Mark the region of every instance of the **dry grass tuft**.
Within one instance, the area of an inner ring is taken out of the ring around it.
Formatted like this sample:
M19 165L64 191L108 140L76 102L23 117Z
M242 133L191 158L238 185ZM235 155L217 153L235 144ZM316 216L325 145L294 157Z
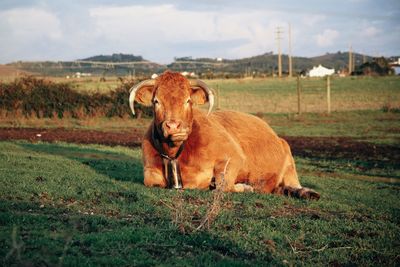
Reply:
M167 203L162 200L159 202L171 210L172 224L177 227L182 234L204 230L209 230L212 226L213 223L217 218L224 206L225 195L224 191L225 185L225 176L230 159L227 159L224 170L221 174L221 178L216 186L216 189L212 191L212 197L208 200L196 200L185 197L183 190L179 190L176 197L173 199L172 203Z

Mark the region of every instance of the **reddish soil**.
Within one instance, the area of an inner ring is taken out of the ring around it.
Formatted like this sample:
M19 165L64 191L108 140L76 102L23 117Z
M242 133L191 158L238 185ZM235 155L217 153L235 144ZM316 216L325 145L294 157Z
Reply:
M391 145L379 145L355 140L355 139L343 137L284 137L290 145L294 155L299 156L313 158L336 158L354 160L360 160L377 163L388 164L395 166L400 162L400 147ZM52 142L59 141L84 144L92 144L117 145L135 147L139 146L143 135L142 131L138 129L134 129L130 132L119 133L117 132L105 132L89 130L76 130L60 128L50 129L20 128L0 128L0 140L28 140L32 142L41 141Z
M377 144L367 142L359 141L356 139L345 137L306 137L298 136L296 137L284 137L290 145L294 155L299 156L313 158L317 157L330 158L337 158L353 160L358 160L384 162L396 165L400 163L400 146Z
M72 143L87 144L101 144L113 146L117 145L135 147L140 145L143 134L143 132L135 129L128 133L107 132L88 130L82 130L59 128L50 129L30 128L0 128L0 140L28 140L32 142L41 141L51 142L60 141Z

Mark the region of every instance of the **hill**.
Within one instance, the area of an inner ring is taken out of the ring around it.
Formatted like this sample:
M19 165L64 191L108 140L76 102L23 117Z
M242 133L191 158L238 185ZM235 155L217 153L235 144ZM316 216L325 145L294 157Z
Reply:
M182 71L194 72L203 78L224 77L239 77L252 75L261 76L267 76L277 72L278 68L278 55L269 52L264 54L246 58L236 59L198 58L187 57L175 58L173 62L167 65L164 65L145 60L142 56L137 56L130 54L126 54L98 55L75 61L65 61L53 62L49 61L35 62L15 62L6 65L17 69L52 76L60 76L71 75L77 72L91 73L92 75L103 76L150 75L153 73L159 73L168 68L174 71ZM315 66L322 64L323 66L337 70L346 69L348 62L348 52L343 52L339 51L336 53L327 53L323 55L309 58L305 57L292 57L294 73L303 73ZM372 57L356 53L353 53L356 67L362 64L364 60L370 61ZM284 74L288 72L288 55L282 55L282 66Z
M28 62L20 61L7 64L7 66L26 71L38 73L38 74L48 76L71 76L78 72L83 73L89 73L96 76L116 76L139 75L148 75L155 72L162 72L165 68L165 66L149 61L138 61L120 62L98 61L88 61L89 58L85 60L69 61L60 61L56 62L48 61Z
M132 62L145 61L142 56L137 56L130 54L125 54L119 53L117 54L115 53L111 55L100 55L89 57L90 58L80 59L83 61L89 61L108 62Z
M219 59L205 58L193 59L190 57L176 58L174 62L168 65L168 68L179 71L210 72L215 74L222 73L237 73L250 75L255 74L261 74L270 75L277 72L278 66L278 55L269 52L264 54L246 58L233 60L225 59ZM338 70L346 68L348 64L348 52L339 52L335 53L329 53L320 56L307 58L305 57L292 57L293 63L293 68L295 73L299 73L304 72L320 64L324 66ZM364 57L362 54L353 53L356 66L363 64ZM288 69L288 55L282 55L282 66L284 74ZM365 60L372 60L371 56L365 56Z
M321 64L325 66L325 67L334 68L337 70L340 69L347 67L349 59L349 53L347 52L343 52L339 51L336 53L327 53L324 55L310 58L315 65ZM356 66L363 64L364 58L365 56L365 60L370 61L374 58L373 57L357 53L353 53L354 61Z

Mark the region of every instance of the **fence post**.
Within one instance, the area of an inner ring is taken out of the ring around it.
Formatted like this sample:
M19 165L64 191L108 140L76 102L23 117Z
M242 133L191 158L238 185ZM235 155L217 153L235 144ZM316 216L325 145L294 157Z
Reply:
M297 79L297 99L298 113L300 116L301 112L301 91L300 78L298 74Z
M328 74L327 79L326 85L327 91L327 113L330 114L331 112L331 97L330 93L331 95L330 81L330 77Z
M220 110L220 91L219 84L217 84L216 88L217 86L217 92L216 90L217 96L217 110Z

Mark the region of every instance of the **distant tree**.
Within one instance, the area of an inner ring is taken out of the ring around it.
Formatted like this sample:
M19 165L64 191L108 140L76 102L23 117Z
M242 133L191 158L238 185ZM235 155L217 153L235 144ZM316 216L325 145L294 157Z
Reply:
M389 64L388 60L383 57L378 57L380 58L374 58L373 62L368 62L364 63L356 68L353 74L358 75L377 75L381 76L393 74L393 71Z
M142 61L144 60L142 56L137 56L130 54L123 54L121 53L117 54L115 53L111 55L99 55L83 59L81 60L86 61L91 61L110 62L129 62Z
M187 56L185 57L174 57L174 60L177 61L193 61L193 58L191 56Z

